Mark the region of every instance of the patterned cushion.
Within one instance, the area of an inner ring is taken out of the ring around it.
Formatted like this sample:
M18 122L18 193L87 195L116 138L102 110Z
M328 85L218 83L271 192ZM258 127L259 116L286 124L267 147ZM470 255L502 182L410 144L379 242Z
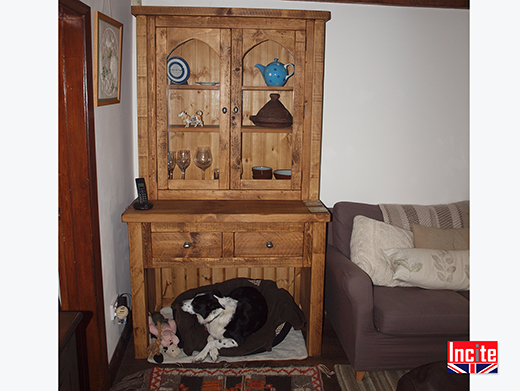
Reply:
M411 286L407 283L393 279L393 271L390 265L385 258L383 250L394 248L413 248L413 236L411 232L364 216L355 216L351 241L351 260L367 273L371 278L374 285L391 286Z
M418 224L423 226L447 229L452 228L469 228L469 201L462 201L457 203L434 205L427 206L419 205L391 204L379 204L385 222L408 230L412 230L412 224Z
M382 251L387 260L393 267L395 271L393 276L396 280L406 282L418 287L429 289L469 290L469 250L449 251L445 250L425 249L416 249L394 248Z

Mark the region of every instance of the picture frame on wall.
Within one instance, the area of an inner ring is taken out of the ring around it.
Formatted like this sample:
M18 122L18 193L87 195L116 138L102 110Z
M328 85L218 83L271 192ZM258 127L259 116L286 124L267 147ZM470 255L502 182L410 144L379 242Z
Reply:
M95 11L94 41L94 105L99 106L120 103L121 85L121 72L123 24L100 12Z

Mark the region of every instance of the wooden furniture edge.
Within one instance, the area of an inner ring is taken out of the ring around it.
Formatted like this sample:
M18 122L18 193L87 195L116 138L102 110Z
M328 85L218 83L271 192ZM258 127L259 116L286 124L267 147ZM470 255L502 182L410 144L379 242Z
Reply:
M134 209L131 203L121 216L122 222L129 223L160 223L177 222L210 223L237 223L260 222L264 223L275 222L285 222L288 218L292 222L321 222L325 223L330 221L330 212L319 200L307 201L284 201L283 205L288 207L292 204L298 207L298 210L284 210L280 209L272 210L266 208L265 212L253 209L253 205L259 206L263 203L266 207L275 203L279 205L280 201L231 200L225 201L177 200L153 200L154 208L142 211ZM192 204L197 206L191 209L178 207L182 205L188 206ZM208 203L218 205L213 208L205 208ZM241 205L241 210L234 210L234 206ZM226 204L227 209L217 206ZM178 209L168 209L169 205Z
M307 10L264 9L248 8L234 8L230 7L226 8L210 7L186 7L164 6L132 6L131 11L134 16L141 15L146 15L157 16L161 15L192 16L205 16L248 17L290 18L291 19L322 19L326 21L331 19L331 11Z

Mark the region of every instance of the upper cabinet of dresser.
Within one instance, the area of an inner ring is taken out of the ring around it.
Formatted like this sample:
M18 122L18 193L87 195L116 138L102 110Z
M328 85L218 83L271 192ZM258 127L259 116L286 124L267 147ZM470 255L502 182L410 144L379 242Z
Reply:
M131 7L137 21L137 74L140 177L146 177L150 199L278 199L297 200L318 199L319 187L323 82L323 65L325 22L331 17L329 12L315 11L161 7ZM272 179L260 179L251 171L254 166L270 167L273 173ZM290 179L276 179L275 170L290 170ZM274 74L281 82L265 80ZM189 151L189 166L183 153L178 151ZM278 66L265 67L276 61Z

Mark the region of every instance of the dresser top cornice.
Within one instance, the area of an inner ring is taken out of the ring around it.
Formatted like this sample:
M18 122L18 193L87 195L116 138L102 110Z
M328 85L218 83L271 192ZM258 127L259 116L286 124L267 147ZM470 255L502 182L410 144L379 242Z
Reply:
M331 19L331 15L330 11L300 10L268 9L242 8L227 8L205 7L186 7L164 6L132 6L132 14L135 16L141 15L160 16L189 16L212 17L247 17L299 19L321 19L327 21Z

